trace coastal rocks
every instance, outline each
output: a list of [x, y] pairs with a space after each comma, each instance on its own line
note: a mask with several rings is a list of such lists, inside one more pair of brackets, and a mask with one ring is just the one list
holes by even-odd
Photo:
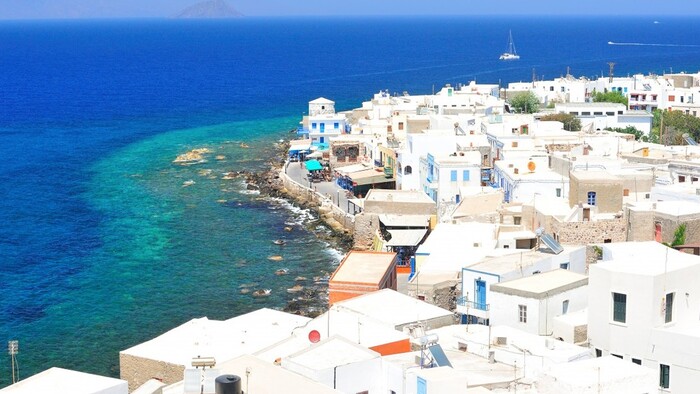
[[177, 156], [173, 163], [184, 165], [189, 165], [201, 163], [205, 162], [204, 155], [212, 152], [206, 148], [197, 148]]

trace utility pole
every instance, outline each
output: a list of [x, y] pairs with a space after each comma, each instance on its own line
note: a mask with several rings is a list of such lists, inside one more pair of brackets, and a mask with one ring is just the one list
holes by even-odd
[[16, 383], [19, 378], [18, 368], [16, 364], [16, 355], [19, 349], [18, 342], [17, 340], [12, 340], [8, 342], [8, 353], [11, 357], [12, 379], [12, 384]]
[[535, 68], [533, 68], [532, 71], [532, 86], [534, 89], [536, 80], [536, 75]]
[[615, 62], [609, 62], [607, 63], [609, 66], [609, 82], [612, 83], [613, 81], [614, 72]]

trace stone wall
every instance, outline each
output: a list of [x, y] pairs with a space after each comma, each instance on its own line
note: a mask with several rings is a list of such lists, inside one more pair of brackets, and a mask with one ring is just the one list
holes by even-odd
[[619, 219], [594, 221], [580, 222], [562, 222], [554, 221], [552, 224], [552, 233], [556, 235], [560, 243], [565, 244], [575, 244], [579, 245], [588, 244], [594, 244], [608, 242], [626, 242], [626, 221], [623, 217]]
[[119, 354], [120, 364], [120, 378], [128, 382], [129, 393], [133, 391], [151, 379], [156, 379], [168, 385], [183, 381], [185, 366], [179, 365], [149, 359], [121, 353]]
[[315, 207], [322, 220], [327, 224], [335, 231], [350, 233], [354, 232], [354, 219], [353, 215], [348, 214], [334, 204], [331, 199], [304, 186], [297, 183], [290, 178], [282, 170], [279, 175], [283, 183], [286, 194], [301, 204]]
[[375, 234], [380, 230], [380, 223], [378, 215], [374, 214], [370, 214], [363, 212], [355, 216], [353, 235], [354, 250], [371, 250]]
[[626, 241], [650, 241], [654, 240], [654, 233], [655, 229], [654, 224], [654, 211], [644, 211], [627, 209], [625, 213], [629, 220], [628, 232]]

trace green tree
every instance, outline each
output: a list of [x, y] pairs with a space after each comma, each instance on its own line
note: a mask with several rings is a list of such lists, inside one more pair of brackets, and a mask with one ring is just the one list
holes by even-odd
[[636, 140], [640, 141], [644, 141], [646, 142], [648, 140], [641, 130], [640, 130], [633, 126], [628, 126], [624, 128], [606, 128], [606, 131], [607, 130], [620, 133], [630, 134], [634, 135]]
[[671, 245], [672, 246], [684, 245], [685, 244], [686, 236], [686, 224], [682, 222], [677, 228], [674, 233], [674, 238]]
[[582, 126], [579, 118], [574, 115], [565, 113], [556, 113], [542, 116], [539, 120], [546, 121], [558, 121], [563, 123], [564, 129], [568, 131], [580, 131]]
[[[659, 137], [661, 143], [673, 145], [680, 145], [684, 143], [682, 135], [686, 134], [696, 140], [700, 139], [700, 118], [678, 111], [665, 111], [655, 110], [653, 114], [654, 115], [652, 127], [653, 133]], [[661, 128], [663, 124], [663, 131]]]
[[539, 109], [540, 103], [538, 98], [532, 91], [528, 91], [515, 94], [515, 95], [510, 98], [510, 102], [511, 112], [530, 113], [536, 113]]
[[608, 92], [609, 91], [603, 92], [599, 92], [593, 91], [592, 96], [593, 102], [599, 102], [620, 103], [626, 106], [628, 105], [628, 101], [627, 97], [618, 91]]

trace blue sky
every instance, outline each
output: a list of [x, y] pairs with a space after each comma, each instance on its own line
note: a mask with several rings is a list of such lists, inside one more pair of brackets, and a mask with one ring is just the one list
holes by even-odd
[[[497, 1], [459, 0], [227, 0], [230, 4], [244, 14], [249, 16], [346, 15], [501, 15], [509, 14], [530, 15], [564, 14], [581, 15], [648, 15], [654, 17], [669, 15], [700, 15], [700, 1], [694, 0], [609, 0], [605, 1], [601, 0], [501, 0]], [[0, 18], [108, 17], [147, 17], [170, 16], [187, 6], [198, 2], [198, 0], [0, 0]]]

